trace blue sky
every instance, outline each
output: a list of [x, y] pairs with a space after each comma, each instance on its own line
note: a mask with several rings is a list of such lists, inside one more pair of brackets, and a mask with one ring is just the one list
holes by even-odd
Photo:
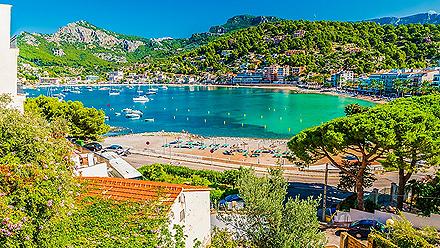
[[116, 32], [147, 37], [162, 37], [166, 36], [179, 37], [188, 37], [193, 33], [207, 31], [210, 26], [222, 24], [230, 17], [241, 14], [264, 15], [271, 15], [289, 19], [330, 20], [361, 20], [385, 16], [401, 16], [433, 10], [440, 13], [440, 0], [311, 0], [305, 1], [287, 0], [167, 0], [69, 0], [0, 0], [0, 3], [14, 4], [12, 31], [16, 33], [23, 31], [51, 33], [67, 23], [79, 20], [86, 20], [96, 25]]

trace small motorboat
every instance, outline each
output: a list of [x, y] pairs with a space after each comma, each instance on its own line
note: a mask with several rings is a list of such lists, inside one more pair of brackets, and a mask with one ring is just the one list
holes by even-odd
[[141, 116], [138, 114], [132, 113], [128, 113], [124, 116], [128, 119], [135, 120], [140, 119]]
[[142, 116], [143, 114], [143, 112], [139, 110], [132, 110], [131, 112], [132, 114], [136, 114]]
[[143, 95], [143, 96], [134, 97], [133, 100], [135, 102], [143, 102], [141, 103], [149, 102], [150, 100], [147, 96]]
[[145, 122], [153, 122], [156, 120], [153, 118], [149, 118], [145, 119]]
[[108, 120], [106, 121], [110, 120], [110, 117], [109, 116], [105, 116], [105, 120]]
[[164, 90], [168, 90], [168, 87], [165, 85], [164, 84], [161, 88]]
[[86, 89], [89, 91], [93, 91], [93, 88], [91, 86], [87, 86]]
[[106, 87], [100, 87], [99, 90], [106, 91], [110, 90], [110, 88]]
[[122, 112], [126, 113], [130, 113], [134, 110], [133, 109], [129, 108], [124, 108], [122, 111]]
[[117, 112], [116, 111], [115, 116], [121, 116], [121, 113]]
[[150, 90], [145, 94], [148, 95], [154, 95], [158, 93], [155, 91]]
[[120, 95], [120, 91], [117, 90], [113, 90], [113, 89], [109, 91], [109, 96], [116, 96]]

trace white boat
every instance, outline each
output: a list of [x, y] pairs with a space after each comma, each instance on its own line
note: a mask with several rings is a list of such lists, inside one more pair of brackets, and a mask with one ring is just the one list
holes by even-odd
[[113, 90], [113, 89], [109, 91], [109, 95], [111, 96], [115, 96], [120, 95], [120, 91], [116, 90]]
[[149, 118], [145, 119], [145, 122], [153, 122], [156, 120], [153, 118]]
[[143, 102], [141, 103], [149, 102], [150, 100], [147, 96], [143, 95], [143, 96], [134, 97], [133, 100], [135, 102]]
[[158, 90], [158, 88], [150, 88], [149, 91], [153, 92], [157, 92]]
[[99, 90], [106, 91], [111, 89], [107, 87], [100, 87]]
[[89, 86], [85, 88], [89, 91], [93, 91], [93, 88], [90, 86]]
[[168, 87], [165, 85], [161, 87], [163, 90], [168, 90]]
[[156, 93], [158, 92], [149, 90], [146, 94], [147, 95], [153, 95], [158, 94]]
[[116, 111], [115, 116], [120, 116], [122, 114], [118, 112], [117, 113]]
[[143, 114], [143, 112], [139, 110], [134, 110], [130, 113], [135, 114], [142, 116]]
[[133, 109], [129, 108], [124, 108], [122, 111], [122, 112], [126, 113], [130, 113], [134, 110]]
[[130, 113], [128, 113], [124, 116], [129, 119], [134, 120], [140, 119], [141, 116], [138, 114]]

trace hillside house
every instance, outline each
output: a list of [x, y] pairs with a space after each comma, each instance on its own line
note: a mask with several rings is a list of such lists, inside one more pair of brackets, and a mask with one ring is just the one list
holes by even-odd
[[175, 225], [179, 225], [183, 227], [184, 235], [186, 235], [185, 247], [190, 248], [194, 247], [195, 242], [199, 240], [204, 248], [210, 241], [210, 230], [211, 226], [210, 219], [210, 192], [209, 188], [175, 184], [137, 180], [113, 178], [85, 177], [81, 179], [87, 182], [85, 196], [95, 196], [118, 201], [127, 201], [140, 202], [145, 201], [158, 200], [163, 204], [169, 205], [169, 225], [171, 229]]

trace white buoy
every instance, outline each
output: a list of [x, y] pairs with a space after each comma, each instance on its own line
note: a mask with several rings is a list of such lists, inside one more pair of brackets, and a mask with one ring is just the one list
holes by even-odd
[[174, 120], [176, 119], [176, 116], [173, 116]]
[[226, 125], [226, 121], [224, 121], [224, 125]]

